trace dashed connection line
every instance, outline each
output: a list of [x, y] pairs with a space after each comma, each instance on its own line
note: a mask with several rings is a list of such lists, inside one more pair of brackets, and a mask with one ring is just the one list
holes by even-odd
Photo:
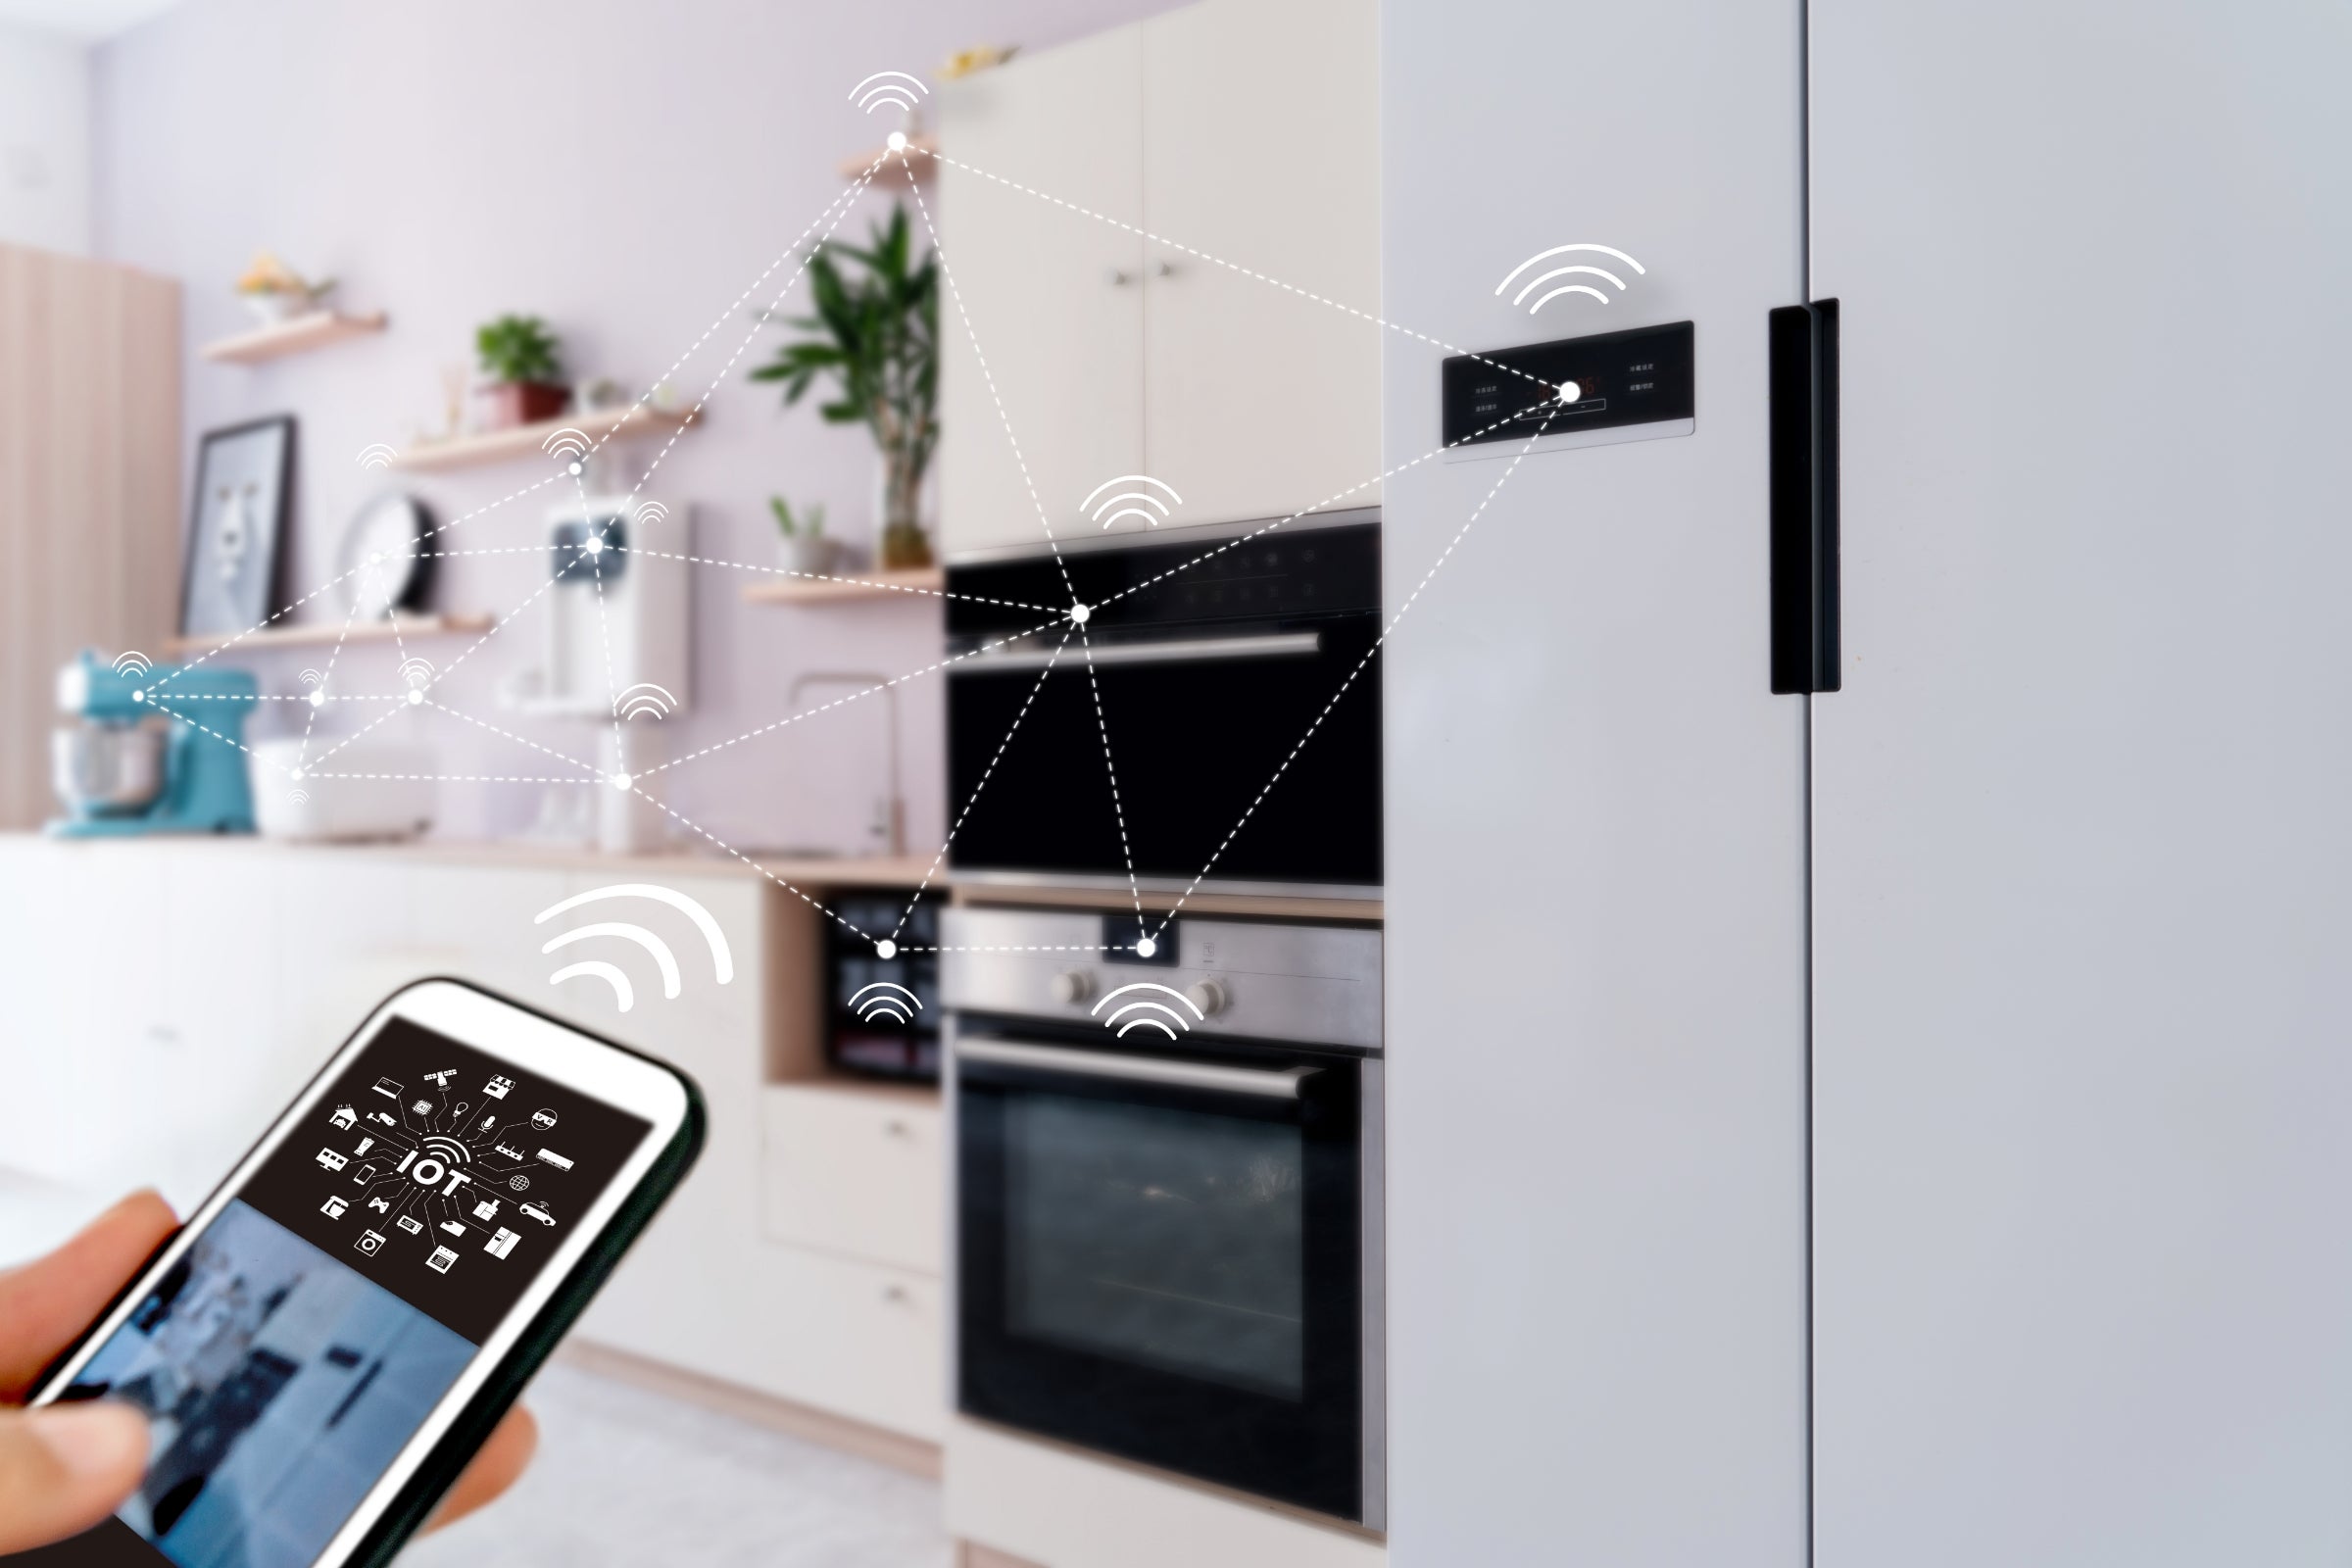
[[1226, 835], [1201, 869], [1162, 918], [1154, 937], [1164, 932], [1224, 853], [1358, 677], [1433, 579], [1544, 433], [1552, 416], [1546, 416], [1412, 590], [1361, 659]]
[[873, 938], [838, 912], [723, 841], [704, 827], [688, 819], [664, 803], [632, 786], [631, 793], [636, 794], [690, 831], [701, 837], [723, 853], [737, 859], [863, 941], [872, 942]]
[[649, 777], [787, 726], [828, 710], [1036, 634], [1067, 622], [1067, 616], [1060, 616], [995, 640], [902, 675], [714, 744], [645, 770], [639, 777]]
[[1066, 564], [1063, 560], [1047, 512], [1008, 417], [1008, 413], [988, 365], [925, 203], [905, 153], [899, 153], [900, 161], [931, 240], [940, 272], [964, 329], [1026, 488], [1039, 514], [1041, 525], [1065, 588], [1074, 604], [1078, 598]]
[[1467, 356], [1477, 362], [1550, 390], [1553, 385], [1523, 370], [1259, 271], [995, 173], [936, 150], [916, 149], [957, 169], [1176, 251], [1259, 281], [1453, 354]]
[[988, 782], [1066, 646], [1072, 631], [1065, 631], [1026, 698], [956, 818], [906, 909], [892, 929], [889, 939], [896, 940], [943, 863], [946, 855]]
[[1111, 799], [1138, 924], [1139, 940], [1146, 935], [1146, 924], [1135, 868], [1131, 845], [1125, 821], [1106, 720], [1102, 706], [1098, 675], [1091, 652], [1091, 639], [1085, 634], [1083, 625], [1077, 625], [1085, 656], [1091, 690], [1103, 748]]

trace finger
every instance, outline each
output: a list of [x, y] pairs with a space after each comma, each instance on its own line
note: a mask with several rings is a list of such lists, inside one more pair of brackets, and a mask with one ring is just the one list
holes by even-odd
[[96, 1401], [24, 1411], [0, 1411], [0, 1556], [74, 1536], [107, 1516], [139, 1484], [149, 1444], [146, 1422], [131, 1407]]
[[31, 1263], [0, 1273], [0, 1400], [21, 1400], [37, 1374], [84, 1330], [177, 1224], [161, 1196], [148, 1189], [124, 1198], [58, 1250]]
[[425, 1529], [437, 1529], [491, 1501], [513, 1485], [529, 1463], [537, 1446], [538, 1432], [535, 1420], [525, 1407], [513, 1407], [449, 1491]]

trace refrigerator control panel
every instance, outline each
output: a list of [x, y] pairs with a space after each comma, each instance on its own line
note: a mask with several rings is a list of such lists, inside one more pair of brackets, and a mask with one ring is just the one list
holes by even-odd
[[1591, 444], [1555, 439], [1634, 426], [1681, 425], [1619, 435], [1611, 439], [1688, 433], [1694, 416], [1693, 323], [1681, 322], [1450, 357], [1443, 363], [1443, 439], [1456, 449], [1539, 439], [1544, 446]]

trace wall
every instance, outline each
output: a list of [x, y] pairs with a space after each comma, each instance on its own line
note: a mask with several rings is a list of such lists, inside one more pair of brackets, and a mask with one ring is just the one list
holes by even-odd
[[[443, 519], [493, 504], [541, 475], [532, 464], [406, 477], [364, 473], [353, 455], [440, 427], [442, 366], [467, 363], [473, 325], [506, 310], [542, 314], [563, 336], [571, 374], [612, 376], [634, 393], [664, 377], [694, 396], [717, 377], [755, 323], [734, 302], [844, 188], [834, 166], [891, 128], [845, 101], [851, 85], [874, 70], [929, 72], [954, 49], [988, 41], [1042, 46], [1159, 8], [1137, 0], [912, 0], [893, 6], [655, 4], [647, 0], [379, 6], [194, 0], [97, 51], [97, 231], [103, 253], [185, 279], [188, 348], [248, 324], [228, 284], [265, 245], [310, 275], [333, 274], [347, 306], [391, 312], [389, 333], [252, 369], [189, 360], [185, 390], [189, 455], [201, 430], [290, 410], [303, 421], [288, 586], [301, 593], [327, 579], [344, 525], [364, 500], [394, 482], [424, 496]], [[743, 380], [776, 338], [760, 332], [643, 493], [696, 511], [698, 555], [773, 565], [769, 493], [825, 503], [833, 532], [868, 542], [874, 466], [860, 431], [821, 425], [810, 404], [786, 415], [771, 389]], [[673, 756], [785, 717], [789, 680], [811, 668], [909, 671], [938, 658], [939, 612], [923, 602], [806, 611], [741, 605], [742, 571], [698, 567], [694, 580], [695, 708], [662, 727]], [[733, 845], [858, 847], [884, 773], [878, 698], [719, 753], [668, 774], [671, 807]], [[450, 547], [516, 552], [444, 560], [438, 602], [449, 609], [504, 611], [527, 598], [540, 577], [541, 492], [457, 526]], [[536, 660], [536, 608], [448, 676], [446, 702], [556, 750], [591, 756], [588, 725], [515, 719], [497, 706], [500, 679]], [[925, 677], [902, 688], [910, 846], [937, 846], [943, 827], [940, 681]], [[409, 716], [452, 773], [540, 773], [547, 760], [512, 741], [428, 712]], [[517, 828], [536, 809], [532, 786], [443, 784], [444, 832], [467, 836]], [[345, 690], [394, 690], [390, 650], [345, 651], [334, 678]], [[288, 691], [323, 649], [250, 657], [269, 690]], [[840, 229], [855, 238], [887, 204], [870, 196]], [[468, 645], [447, 640], [417, 651], [443, 664]], [[340, 617], [331, 594], [304, 613]]]
[[88, 253], [91, 240], [91, 69], [87, 47], [76, 40], [33, 28], [0, 23], [0, 241], [78, 255]]
[[[1729, 7], [1690, 0], [1628, 7], [1386, 0], [1383, 11], [1384, 315], [1406, 328], [1478, 349], [1688, 319], [1695, 324], [1697, 422], [1690, 436], [1530, 454], [1497, 491], [1510, 457], [1414, 463], [1439, 445], [1438, 349], [1392, 332], [1385, 369], [1387, 594], [1398, 608], [1443, 558], [1387, 647], [1392, 1558], [1398, 1568], [1551, 1563], [1636, 1568], [1791, 1568], [1805, 1561], [1803, 701], [1767, 690], [1765, 314], [1801, 296], [1797, 4]], [[1512, 268], [1548, 246], [1613, 244], [1647, 266], [1613, 305], [1573, 297], [1531, 319], [1494, 292]]]

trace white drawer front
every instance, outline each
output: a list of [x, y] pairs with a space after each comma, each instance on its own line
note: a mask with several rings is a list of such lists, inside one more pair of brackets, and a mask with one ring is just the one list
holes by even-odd
[[772, 1332], [792, 1334], [797, 1349], [778, 1381], [785, 1396], [890, 1430], [935, 1442], [944, 1441], [946, 1421], [945, 1336], [942, 1288], [938, 1280], [793, 1249], [774, 1249], [785, 1288]]
[[943, 1218], [944, 1187], [942, 1125], [938, 1104], [913, 1097], [810, 1085], [770, 1086], [764, 1093], [761, 1225], [770, 1240], [938, 1276], [944, 1267]]

